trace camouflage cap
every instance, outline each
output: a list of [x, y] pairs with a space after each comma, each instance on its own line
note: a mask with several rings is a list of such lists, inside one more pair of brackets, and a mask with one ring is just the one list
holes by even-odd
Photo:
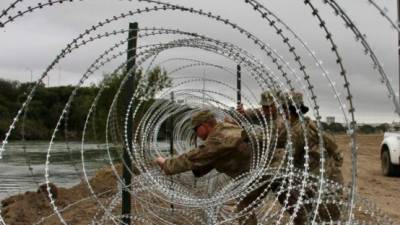
[[283, 104], [294, 105], [294, 104], [298, 106], [304, 105], [303, 96], [303, 94], [299, 92], [297, 92], [291, 91], [293, 92], [288, 92], [281, 94], [282, 98], [281, 100]]
[[260, 105], [265, 106], [270, 106], [274, 103], [273, 99], [273, 95], [271, 91], [265, 91], [261, 94], [261, 98]]
[[204, 111], [200, 111], [194, 114], [191, 119], [192, 127], [195, 128], [197, 127], [203, 123], [209, 121], [211, 119], [215, 119], [215, 117], [213, 113], [209, 110], [202, 110]]

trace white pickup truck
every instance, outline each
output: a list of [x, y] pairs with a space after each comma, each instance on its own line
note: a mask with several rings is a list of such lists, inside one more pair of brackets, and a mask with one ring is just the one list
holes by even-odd
[[383, 142], [382, 140], [381, 149], [381, 166], [383, 175], [388, 176], [400, 175], [400, 132], [394, 132], [396, 131], [393, 132], [385, 132]]

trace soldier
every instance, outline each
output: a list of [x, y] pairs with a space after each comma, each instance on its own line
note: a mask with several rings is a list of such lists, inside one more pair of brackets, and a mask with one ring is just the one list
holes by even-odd
[[[278, 113], [276, 104], [274, 98], [280, 99], [281, 96], [280, 91], [265, 91], [261, 94], [261, 98], [260, 102], [261, 108], [255, 109], [244, 110], [243, 105], [238, 106], [237, 111], [248, 119], [252, 125], [259, 124], [262, 126], [256, 126], [255, 133], [242, 131], [242, 138], [246, 146], [252, 150], [253, 154], [257, 160], [257, 168], [268, 168], [271, 172], [273, 171], [278, 172], [278, 166], [283, 165], [282, 163], [285, 159], [285, 153], [284, 146], [276, 147], [275, 143], [277, 142], [285, 143], [286, 137], [278, 135], [284, 127], [281, 116]], [[257, 182], [261, 182], [270, 181], [253, 191], [248, 195], [239, 203], [238, 208], [240, 210], [245, 208], [254, 201], [264, 192], [270, 190], [265, 190], [269, 187], [273, 192], [277, 192], [281, 182], [281, 176], [279, 175], [272, 181], [273, 176], [270, 174], [264, 174]], [[257, 224], [256, 216], [252, 213], [245, 224], [250, 225]], [[262, 155], [266, 156], [266, 162], [261, 162], [260, 160]], [[259, 150], [253, 146], [257, 141], [259, 145]], [[251, 142], [250, 139], [253, 139], [255, 142]], [[281, 136], [282, 140], [278, 141], [278, 140]], [[268, 142], [264, 142], [264, 140], [268, 140]], [[263, 196], [267, 196], [265, 192]]]
[[[261, 94], [261, 98], [260, 102], [261, 108], [255, 109], [244, 110], [243, 105], [240, 104], [237, 109], [237, 111], [248, 119], [249, 119], [253, 126], [255, 124], [260, 124], [262, 125], [255, 128], [255, 133], [246, 133], [246, 131], [243, 131], [242, 136], [243, 140], [250, 144], [250, 138], [253, 138], [253, 140], [258, 142], [261, 147], [262, 152], [257, 151], [254, 147], [252, 151], [260, 156], [265, 153], [269, 153], [268, 159], [272, 159], [270, 162], [269, 167], [277, 167], [283, 159], [285, 154], [284, 149], [284, 145], [281, 149], [275, 148], [275, 142], [277, 141], [285, 144], [286, 137], [278, 135], [283, 128], [284, 130], [284, 124], [282, 120], [282, 117], [278, 114], [276, 105], [273, 98], [281, 98], [281, 91], [265, 91]], [[270, 141], [267, 146], [263, 145], [264, 138]], [[263, 115], [266, 121], [263, 121], [262, 117]], [[282, 140], [277, 140], [278, 137], [282, 138]]]
[[[165, 174], [170, 175], [176, 174], [191, 170], [195, 176], [202, 176], [214, 169], [231, 177], [234, 178], [244, 173], [249, 171], [251, 158], [251, 150], [242, 140], [242, 129], [238, 126], [234, 124], [223, 122], [217, 122], [214, 116], [208, 109], [195, 114], [192, 118], [192, 125], [198, 137], [204, 140], [204, 144], [197, 148], [191, 150], [176, 157], [166, 159], [162, 157], [158, 157], [155, 161], [161, 167]], [[249, 203], [256, 198], [260, 190], [256, 192], [252, 193], [239, 204], [238, 209], [240, 211], [246, 207]], [[250, 225], [257, 225], [257, 220], [255, 214], [250, 214], [246, 220], [245, 224]], [[243, 224], [243, 217], [240, 224]]]
[[196, 113], [192, 118], [192, 125], [198, 137], [204, 141], [204, 144], [185, 153], [173, 158], [166, 159], [162, 157], [157, 157], [156, 162], [167, 175], [171, 175], [180, 173], [191, 170], [197, 176], [201, 176], [215, 168], [219, 172], [224, 173], [231, 177], [235, 177], [249, 170], [251, 153], [247, 149], [243, 151], [238, 150], [241, 140], [241, 135], [242, 129], [236, 125], [229, 123], [217, 122], [212, 112], [206, 110]]
[[[290, 131], [293, 150], [293, 161], [294, 167], [304, 171], [306, 151], [305, 150], [306, 143], [305, 136], [307, 139], [309, 163], [309, 172], [313, 175], [319, 176], [321, 167], [320, 162], [321, 150], [320, 146], [319, 135], [322, 135], [324, 146], [322, 146], [325, 150], [325, 178], [343, 185], [343, 179], [340, 167], [342, 166], [343, 159], [342, 154], [339, 150], [331, 135], [324, 132], [319, 134], [317, 127], [313, 121], [306, 116], [302, 122], [296, 108], [303, 114], [308, 113], [308, 107], [304, 106], [302, 93], [294, 92], [284, 93], [282, 101], [285, 103], [283, 107], [290, 124]], [[324, 205], [320, 205], [318, 212], [321, 220], [325, 221], [336, 220], [340, 219], [340, 210], [333, 204], [326, 204]], [[304, 204], [293, 221], [297, 225], [301, 225], [311, 223], [307, 219], [307, 210], [311, 210], [311, 205]], [[288, 213], [293, 213], [293, 207], [296, 203], [299, 197], [299, 191], [295, 188], [290, 193], [288, 208]], [[287, 132], [284, 128], [280, 133], [280, 137], [278, 142], [277, 147], [284, 147]], [[304, 198], [307, 199], [315, 198], [315, 194], [316, 190], [308, 189]], [[282, 204], [286, 198], [286, 192], [277, 197]], [[292, 99], [289, 98], [291, 95]]]

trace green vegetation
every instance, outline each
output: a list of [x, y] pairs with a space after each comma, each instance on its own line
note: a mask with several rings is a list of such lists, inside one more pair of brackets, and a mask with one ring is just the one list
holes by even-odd
[[[89, 110], [102, 84], [106, 86], [98, 103], [89, 125], [93, 128], [95, 125], [95, 132], [89, 132], [89, 139], [104, 138], [106, 121], [112, 101], [123, 77], [123, 73], [105, 75], [102, 81], [97, 85], [93, 85], [80, 88], [71, 106], [66, 120], [63, 121], [58, 133], [57, 139], [69, 138], [75, 141], [81, 137], [84, 123]], [[30, 140], [40, 140], [49, 139], [56, 125], [61, 113], [71, 94], [74, 89], [74, 86], [45, 87], [42, 83], [38, 88], [26, 112], [26, 116], [23, 123], [21, 118], [11, 136], [10, 139], [21, 139], [23, 131], [25, 139]], [[9, 81], [0, 79], [0, 138], [3, 139], [11, 123], [33, 86], [33, 83], [22, 83], [15, 81]], [[139, 88], [139, 95], [141, 100], [145, 100], [145, 102], [138, 111], [139, 117], [146, 111], [146, 108], [150, 106], [156, 93], [165, 88], [171, 86], [171, 80], [167, 75], [165, 71], [157, 67], [144, 76], [141, 70], [136, 72], [134, 85]], [[123, 127], [123, 122], [126, 104], [125, 105], [126, 90], [123, 90], [121, 96], [118, 100], [117, 105], [117, 127]], [[68, 132], [65, 132], [65, 125], [66, 123]], [[22, 130], [22, 123], [24, 126]]]
[[[358, 125], [358, 129], [357, 127], [359, 133], [366, 134], [381, 133], [385, 132], [389, 130], [389, 124], [385, 123], [384, 123], [377, 126], [373, 126], [368, 124]], [[336, 133], [338, 134], [342, 133], [346, 133], [346, 127], [342, 126], [344, 125], [340, 123], [331, 123], [329, 124], [322, 122], [322, 126], [324, 129], [324, 130], [332, 133]]]
[[340, 123], [329, 123], [331, 124], [322, 123], [322, 125], [324, 129], [324, 130], [328, 131], [332, 133], [344, 133], [346, 132], [346, 128]]

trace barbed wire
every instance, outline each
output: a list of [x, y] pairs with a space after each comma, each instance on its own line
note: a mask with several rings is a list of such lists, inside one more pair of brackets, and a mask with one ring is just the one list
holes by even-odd
[[[42, 224], [55, 215], [61, 224], [69, 224], [61, 213], [89, 199], [96, 203], [97, 209], [92, 218], [92, 224], [121, 224], [123, 218], [130, 218], [133, 222], [148, 224], [177, 224], [179, 219], [183, 224], [227, 224], [239, 219], [248, 219], [255, 211], [261, 224], [293, 224], [304, 207], [311, 206], [309, 220], [312, 225], [321, 223], [320, 209], [333, 204], [341, 213], [341, 219], [330, 217], [329, 224], [394, 224], [391, 220], [373, 204], [357, 195], [357, 150], [355, 109], [350, 84], [342, 56], [324, 17], [310, 0], [303, 1], [305, 7], [310, 9], [324, 35], [321, 39], [326, 39], [330, 45], [330, 50], [335, 59], [346, 94], [341, 94], [333, 81], [332, 74], [323, 65], [322, 61], [306, 42], [286, 23], [263, 4], [255, 0], [245, 0], [243, 6], [250, 6], [282, 42], [286, 50], [279, 52], [273, 46], [231, 20], [207, 11], [163, 1], [147, 0], [137, 0], [151, 6], [112, 16], [90, 26], [67, 44], [47, 67], [28, 94], [5, 136], [0, 151], [1, 160], [11, 134], [20, 122], [25, 127], [25, 119], [29, 114], [29, 107], [40, 85], [54, 67], [62, 61], [71, 57], [73, 52], [105, 39], [116, 39], [128, 33], [129, 29], [111, 29], [103, 33], [92, 34], [101, 27], [111, 26], [119, 20], [161, 11], [176, 12], [204, 18], [233, 30], [269, 59], [262, 61], [247, 50], [227, 41], [194, 32], [168, 28], [139, 28], [137, 40], [155, 37], [163, 41], [139, 46], [135, 49], [123, 49], [131, 39], [122, 38], [106, 49], [89, 65], [74, 87], [56, 123], [47, 148], [44, 174], [49, 201], [54, 214], [44, 217], [34, 224]], [[212, 110], [219, 118], [229, 117], [247, 133], [253, 151], [250, 169], [236, 177], [230, 178], [222, 174], [213, 172], [197, 180], [189, 173], [167, 177], [152, 162], [155, 156], [168, 156], [161, 144], [161, 130], [173, 117], [180, 117], [169, 127], [173, 140], [176, 153], [183, 153], [194, 147], [194, 132], [190, 126], [190, 116], [204, 108]], [[276, 128], [268, 116], [256, 114], [257, 123], [261, 124], [261, 137], [257, 137], [258, 127], [245, 117], [231, 108], [237, 101], [231, 94], [238, 91], [233, 83], [235, 75], [229, 67], [202, 60], [175, 56], [167, 58], [161, 55], [182, 48], [196, 49], [229, 60], [235, 65], [241, 65], [249, 80], [255, 82], [260, 90], [279, 90], [286, 93], [301, 90], [312, 109], [316, 122], [320, 157], [318, 174], [310, 172], [310, 151], [307, 119], [294, 104], [298, 113], [304, 144], [304, 163], [300, 169], [295, 167], [294, 148], [291, 119], [285, 115], [284, 104], [295, 103], [292, 94], [285, 102], [273, 91], [273, 101], [283, 122], [287, 142], [285, 156], [276, 167], [272, 166], [272, 159], [268, 156], [276, 154]], [[79, 95], [78, 90], [98, 71], [125, 56], [129, 50], [137, 51], [136, 56], [120, 63], [110, 74], [124, 74], [109, 106], [105, 124], [96, 124], [96, 112], [101, 98], [108, 88], [108, 83], [102, 83], [87, 112], [82, 128], [80, 171], [76, 162], [70, 158], [70, 163], [89, 192], [89, 196], [60, 209], [51, 191], [50, 170], [52, 151], [59, 129], [63, 126], [67, 153], [72, 155], [68, 136], [70, 111], [73, 103]], [[325, 148], [318, 95], [311, 79], [311, 68], [302, 55], [299, 47], [307, 52], [326, 80], [337, 102], [345, 120], [352, 153], [352, 178], [350, 187], [330, 180], [326, 173], [326, 161], [329, 156]], [[157, 85], [144, 94], [136, 89], [122, 113], [118, 107], [129, 78], [136, 71], [144, 71], [144, 77], [137, 83], [144, 86], [146, 77], [153, 67], [173, 63], [180, 64], [167, 72], [173, 79], [172, 86], [158, 92], [156, 100], [141, 114]], [[118, 190], [97, 193], [88, 173], [85, 145], [91, 133], [100, 141], [106, 142], [104, 150]], [[323, 3], [331, 7], [355, 36], [355, 41], [363, 45], [365, 55], [372, 60], [373, 66], [388, 91], [396, 112], [400, 114], [400, 108], [395, 92], [381, 63], [363, 34], [340, 5], [334, 0], [324, 0]], [[42, 1], [23, 8], [19, 7], [23, 0], [16, 0], [0, 12], [0, 29], [6, 29], [18, 19], [51, 6], [79, 2], [71, 0], [54, 0]], [[130, 187], [126, 187], [114, 161], [122, 162], [122, 166], [128, 167], [120, 154], [115, 157], [112, 152], [115, 145], [127, 149], [129, 157], [139, 172], [128, 171], [135, 178]], [[133, 211], [137, 214], [117, 216], [116, 209], [122, 200], [119, 191], [128, 189], [135, 203]], [[182, 74], [183, 70], [208, 67], [222, 72], [231, 78], [226, 80], [221, 75], [205, 78], [200, 74], [192, 75]], [[250, 85], [244, 84], [243, 102], [255, 112], [257, 95]], [[394, 30], [399, 31], [399, 26], [390, 19], [386, 11], [372, 0], [367, 0], [391, 26]], [[260, 188], [264, 188], [257, 198], [241, 210], [239, 205], [247, 196]], [[138, 122], [133, 134], [128, 133], [128, 119]], [[97, 128], [105, 126], [105, 137], [97, 137]], [[289, 202], [294, 196], [292, 190], [299, 190], [295, 205]], [[356, 212], [368, 213], [369, 219], [355, 217]], [[271, 198], [272, 186], [277, 180], [280, 184]], [[129, 63], [135, 61], [135, 66], [127, 71], [123, 71]], [[183, 104], [170, 100], [170, 93], [174, 93], [175, 100], [182, 100]], [[296, 66], [291, 66], [285, 55], [290, 55]], [[33, 175], [28, 155], [26, 161], [29, 171]], [[199, 88], [202, 83], [212, 88]], [[1, 214], [0, 223], [7, 224]], [[133, 135], [133, 140], [130, 144], [128, 135]], [[109, 194], [106, 200], [102, 199], [105, 193]], [[282, 203], [278, 196], [284, 196]], [[166, 36], [174, 38], [170, 42]]]

